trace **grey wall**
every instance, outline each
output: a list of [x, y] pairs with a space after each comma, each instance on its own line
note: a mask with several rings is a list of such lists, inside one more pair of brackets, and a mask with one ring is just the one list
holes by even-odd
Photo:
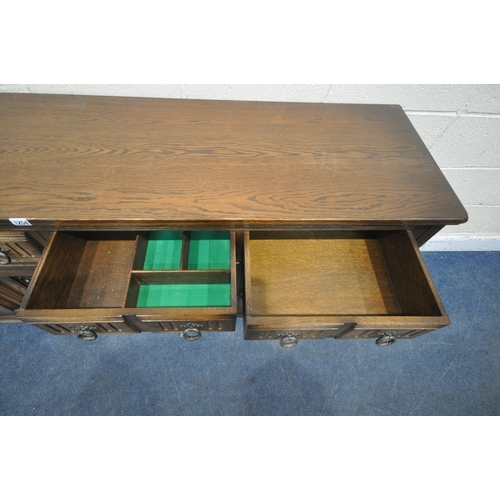
[[188, 85], [156, 84], [140, 85], [106, 84], [81, 85], [77, 84], [53, 85], [0, 84], [0, 92], [66, 93], [73, 94], [215, 99], [319, 102], [401, 104], [407, 114], [468, 211], [470, 220], [467, 224], [447, 227], [428, 244], [433, 249], [489, 249], [475, 246], [470, 242], [487, 242], [494, 249], [499, 249], [500, 233], [500, 85], [331, 85], [327, 84], [273, 85], [208, 85], [196, 84]]

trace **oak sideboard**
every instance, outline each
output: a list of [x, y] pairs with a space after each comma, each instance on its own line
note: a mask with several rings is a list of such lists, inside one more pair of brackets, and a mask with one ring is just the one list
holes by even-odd
[[446, 225], [467, 222], [466, 211], [402, 109], [397, 105], [254, 102], [30, 94], [0, 94], [0, 322], [26, 322], [54, 334], [73, 335], [82, 340], [94, 340], [101, 334], [152, 332], [177, 333], [189, 342], [219, 331], [235, 331], [236, 317], [243, 316], [245, 340], [277, 340], [285, 347], [293, 347], [302, 339], [373, 339], [383, 347], [399, 339], [410, 339], [451, 324], [418, 248]]

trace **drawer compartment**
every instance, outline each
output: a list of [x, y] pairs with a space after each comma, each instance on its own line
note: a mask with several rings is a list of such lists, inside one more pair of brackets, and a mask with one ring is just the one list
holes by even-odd
[[78, 323], [95, 323], [123, 321], [136, 331], [150, 331], [148, 326], [177, 320], [185, 323], [202, 320], [207, 322], [230, 320], [234, 323], [237, 309], [235, 241], [234, 233], [223, 231], [218, 232], [196, 231], [191, 232], [155, 231], [151, 232], [59, 232], [54, 234], [31, 284], [18, 314], [19, 318], [29, 323], [50, 325], [67, 323], [68, 318], [79, 317]]
[[[329, 336], [340, 338], [356, 338], [356, 330], [375, 331], [403, 329], [413, 332], [420, 329], [430, 330], [450, 324], [448, 318], [426, 268], [411, 231], [320, 231], [272, 232], [256, 231], [245, 233], [246, 338], [266, 338], [262, 331], [285, 332], [290, 330], [304, 332], [303, 338], [322, 338]], [[343, 329], [343, 325], [355, 323], [355, 328]], [[330, 329], [331, 335], [324, 333]]]
[[134, 270], [230, 270], [231, 262], [231, 233], [227, 231], [154, 231], [140, 236], [139, 247], [134, 265]]
[[230, 284], [224, 284], [211, 283], [207, 284], [199, 283], [187, 284], [181, 283], [179, 284], [146, 284], [140, 285], [139, 293], [137, 299], [136, 304], [138, 308], [157, 307], [227, 307], [231, 305]]
[[130, 273], [135, 252], [136, 236], [132, 233], [74, 233], [58, 232], [54, 236], [34, 281], [35, 286], [31, 289], [25, 306], [26, 310], [63, 309], [119, 308], [124, 306]]
[[156, 307], [231, 307], [231, 276], [235, 274], [231, 269], [231, 262], [234, 258], [234, 235], [225, 231], [158, 231], [139, 237], [126, 306], [143, 308]]

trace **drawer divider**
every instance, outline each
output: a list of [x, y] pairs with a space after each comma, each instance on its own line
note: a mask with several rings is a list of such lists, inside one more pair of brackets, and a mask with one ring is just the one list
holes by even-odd
[[191, 237], [191, 231], [184, 231], [182, 241], [181, 255], [180, 264], [180, 270], [188, 270], [189, 260], [189, 256]]

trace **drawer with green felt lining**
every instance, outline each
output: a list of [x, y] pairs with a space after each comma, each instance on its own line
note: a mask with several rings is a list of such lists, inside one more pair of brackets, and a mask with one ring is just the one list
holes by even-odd
[[50, 323], [66, 320], [69, 310], [80, 310], [87, 320], [96, 322], [113, 317], [126, 317], [136, 329], [146, 331], [148, 326], [141, 324], [141, 317], [152, 318], [156, 321], [171, 321], [178, 320], [231, 321], [223, 325], [232, 324], [237, 312], [236, 241], [234, 232], [224, 231], [81, 232], [61, 232], [54, 234], [19, 312], [19, 317], [27, 322]]
[[154, 231], [139, 237], [127, 301], [128, 307], [231, 307], [231, 258], [235, 248], [231, 241], [231, 233], [227, 231]]

